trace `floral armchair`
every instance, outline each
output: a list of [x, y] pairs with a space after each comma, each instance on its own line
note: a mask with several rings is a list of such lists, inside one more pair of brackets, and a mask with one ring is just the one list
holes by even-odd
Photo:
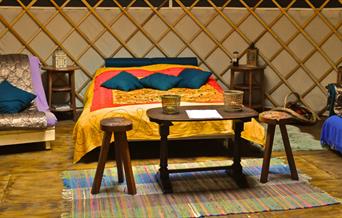
[[55, 139], [55, 129], [54, 127], [57, 121], [56, 117], [49, 111], [42, 83], [40, 72], [40, 64], [39, 59], [33, 56], [29, 56], [24, 54], [8, 54], [6, 55], [0, 55], [0, 90], [1, 94], [0, 99], [0, 146], [36, 142], [45, 142], [45, 147], [48, 149], [52, 148], [50, 142]]

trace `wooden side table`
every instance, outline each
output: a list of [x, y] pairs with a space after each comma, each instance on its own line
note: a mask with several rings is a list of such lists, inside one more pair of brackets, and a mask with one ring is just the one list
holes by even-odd
[[340, 66], [338, 67], [337, 78], [337, 83], [342, 83], [342, 66]]
[[[256, 66], [244, 65], [240, 65], [238, 66], [231, 66], [230, 70], [231, 70], [230, 90], [231, 89], [236, 89], [241, 90], [248, 94], [247, 97], [245, 95], [244, 99], [249, 99], [247, 100], [249, 101], [244, 101], [244, 104], [249, 107], [255, 109], [259, 109], [264, 110], [264, 91], [265, 93], [264, 86], [264, 71], [265, 67], [264, 65]], [[236, 85], [235, 78], [235, 72], [239, 72], [243, 73], [243, 83], [237, 84]], [[253, 90], [257, 90], [260, 94], [259, 101], [255, 102], [253, 102]], [[258, 74], [259, 78], [257, 81], [257, 79], [256, 74], [257, 76]]]
[[[72, 111], [74, 121], [76, 118], [76, 112], [75, 91], [75, 70], [79, 69], [79, 67], [77, 66], [68, 66], [65, 68], [56, 68], [52, 66], [43, 66], [42, 69], [47, 71], [48, 85], [48, 101], [50, 109], [53, 112], [63, 112]], [[54, 92], [67, 92], [70, 94], [70, 98], [69, 105], [65, 105], [68, 107], [58, 108], [53, 107], [52, 100], [52, 96]], [[68, 74], [68, 84], [64, 86], [53, 86], [53, 75], [55, 74]]]

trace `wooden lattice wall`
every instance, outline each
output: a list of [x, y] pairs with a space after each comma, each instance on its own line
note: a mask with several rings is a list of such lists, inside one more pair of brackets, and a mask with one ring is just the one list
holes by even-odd
[[[109, 57], [161, 57], [196, 56], [204, 68], [213, 71], [221, 84], [229, 89], [229, 68], [232, 52], [239, 51], [241, 55], [241, 62], [245, 62], [245, 52], [250, 42], [255, 42], [259, 50], [261, 62], [266, 64], [266, 101], [269, 106], [279, 106], [290, 91], [298, 92], [305, 103], [320, 112], [325, 111], [326, 95], [325, 84], [336, 81], [337, 69], [341, 62], [342, 39], [341, 35], [342, 13], [341, 7], [332, 8], [327, 7], [333, 2], [329, 0], [322, 1], [306, 0], [300, 1], [306, 8], [293, 7], [299, 2], [295, 0], [288, 0], [285, 6], [284, 1], [276, 0], [266, 1], [273, 7], [263, 8], [264, 1], [254, 1], [252, 6], [248, 0], [206, 1], [195, 0], [191, 1], [170, 0], [158, 1], [147, 0], [125, 1], [129, 3], [123, 7], [122, 1], [113, 0], [109, 2], [116, 7], [101, 7], [109, 1], [78, 1], [82, 7], [69, 7], [72, 1], [49, 1], [49, 7], [37, 7], [37, 0], [27, 1], [16, 0], [17, 7], [0, 6], [0, 53], [29, 53], [39, 57], [43, 64], [51, 64], [51, 54], [58, 46], [62, 48], [72, 62], [81, 67], [76, 76], [78, 105], [81, 105], [85, 91], [97, 68], [103, 66], [103, 59]], [[230, 7], [233, 2], [238, 3], [240, 7]], [[342, 6], [340, 1], [333, 1], [335, 5]], [[144, 7], [135, 6], [143, 3]], [[203, 4], [207, 7], [198, 7]]]

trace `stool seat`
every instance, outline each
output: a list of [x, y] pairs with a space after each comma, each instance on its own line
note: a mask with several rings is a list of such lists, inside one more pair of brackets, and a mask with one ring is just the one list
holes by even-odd
[[269, 110], [271, 111], [266, 111], [259, 114], [259, 121], [264, 123], [271, 124], [288, 124], [292, 123], [293, 119], [291, 115], [285, 112], [279, 111], [275, 111]]
[[279, 125], [286, 154], [291, 173], [291, 178], [298, 181], [298, 175], [295, 164], [286, 128], [286, 124], [289, 124], [293, 122], [293, 117], [289, 114], [285, 112], [279, 111], [275, 111], [269, 110], [271, 111], [266, 111], [259, 114], [259, 121], [268, 124], [267, 129], [266, 141], [262, 167], [260, 182], [265, 183], [268, 179], [269, 168], [271, 157], [272, 150], [275, 131], [276, 125]]
[[110, 145], [110, 141], [114, 132], [114, 137], [115, 155], [118, 178], [119, 183], [122, 183], [124, 180], [123, 169], [122, 165], [124, 167], [127, 187], [128, 193], [132, 195], [136, 194], [136, 188], [132, 168], [127, 137], [126, 132], [133, 128], [131, 121], [125, 118], [121, 117], [116, 117], [112, 118], [107, 118], [100, 121], [101, 128], [104, 132], [103, 142], [101, 148], [99, 159], [95, 175], [91, 192], [93, 194], [99, 193], [100, 188]]
[[101, 130], [105, 131], [118, 132], [128, 131], [132, 129], [133, 127], [132, 122], [129, 120], [125, 118], [121, 117], [115, 117], [113, 118], [108, 118], [101, 120], [100, 124], [101, 128]]

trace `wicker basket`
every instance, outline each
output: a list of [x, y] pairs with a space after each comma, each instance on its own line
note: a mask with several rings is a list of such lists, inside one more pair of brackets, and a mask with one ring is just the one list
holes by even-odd
[[[316, 123], [319, 118], [317, 114], [310, 108], [304, 105], [304, 104], [301, 99], [299, 94], [295, 92], [291, 92], [285, 97], [284, 102], [284, 106], [282, 107], [278, 107], [271, 110], [282, 111], [286, 112], [289, 114], [293, 117], [295, 123], [310, 125], [312, 125]], [[291, 95], [293, 95], [297, 98], [293, 101], [288, 100]]]
[[241, 111], [243, 107], [243, 96], [244, 92], [239, 90], [226, 90], [228, 91], [224, 91], [224, 110], [228, 112], [237, 111]]
[[163, 113], [168, 114], [175, 114], [179, 113], [179, 109], [181, 98], [179, 95], [162, 95], [161, 98], [162, 103]]

